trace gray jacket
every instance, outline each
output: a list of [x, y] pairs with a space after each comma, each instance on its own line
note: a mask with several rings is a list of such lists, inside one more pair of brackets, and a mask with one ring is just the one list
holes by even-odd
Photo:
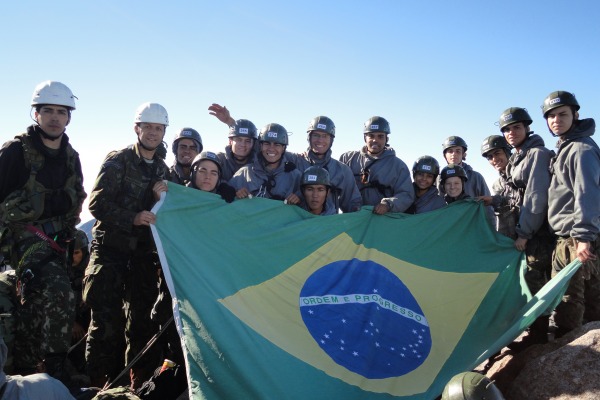
[[550, 183], [550, 176], [549, 167], [553, 152], [544, 147], [544, 140], [539, 136], [533, 133], [524, 141], [520, 151], [514, 153], [510, 158], [506, 170], [508, 185], [508, 189], [511, 193], [510, 195], [519, 209], [519, 221], [516, 227], [516, 235], [530, 240], [536, 232], [541, 228], [547, 218], [548, 190]]
[[600, 228], [600, 149], [596, 143], [591, 137], [595, 131], [595, 123], [593, 119], [585, 119], [580, 121], [559, 141], [557, 153], [551, 165], [552, 176], [548, 196], [549, 207], [548, 211], [550, 226], [557, 236], [566, 237], [572, 237], [583, 242], [592, 242], [597, 238]]
[[[224, 153], [218, 153], [217, 156], [221, 163], [222, 167], [222, 181], [229, 181], [235, 174], [243, 165], [237, 163], [232, 152], [231, 145], [226, 145]], [[255, 153], [253, 149], [249, 156], [249, 163], [245, 165], [252, 164], [255, 158]]]
[[317, 158], [315, 154], [309, 149], [305, 153], [299, 154], [286, 152], [286, 157], [295, 164], [302, 173], [309, 167], [314, 165], [323, 168], [327, 170], [329, 174], [331, 183], [331, 187], [327, 202], [327, 209], [333, 209], [336, 211], [351, 212], [360, 210], [362, 203], [361, 195], [356, 185], [352, 172], [348, 166], [337, 160], [331, 158], [331, 150], [328, 151], [322, 159]]
[[377, 158], [368, 154], [365, 146], [359, 151], [352, 151], [342, 154], [340, 161], [350, 167], [363, 200], [363, 204], [373, 206], [379, 204], [382, 200], [390, 206], [391, 212], [405, 212], [413, 202], [415, 197], [409, 170], [404, 162], [396, 156], [395, 151], [391, 148], [386, 148]]
[[253, 163], [240, 168], [229, 182], [230, 185], [234, 187], [236, 191], [244, 187], [254, 196], [279, 200], [283, 200], [292, 193], [296, 193], [299, 189], [300, 181], [302, 173], [292, 164], [286, 161], [285, 157], [283, 157], [279, 166], [273, 170], [268, 170], [264, 167], [262, 158], [259, 154], [256, 158]]
[[[410, 214], [418, 214], [435, 210], [446, 206], [446, 202], [439, 192], [435, 185], [432, 185], [425, 194], [420, 197], [415, 197], [415, 200], [411, 206], [406, 212]], [[413, 183], [413, 187], [416, 193], [416, 188]]]

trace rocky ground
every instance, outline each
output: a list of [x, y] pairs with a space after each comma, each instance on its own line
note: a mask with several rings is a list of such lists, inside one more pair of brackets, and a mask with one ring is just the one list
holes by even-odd
[[497, 386], [508, 400], [570, 400], [574, 399], [583, 400], [600, 400], [600, 322], [593, 322], [571, 332], [559, 339], [553, 340], [546, 344], [533, 345], [518, 353], [506, 348], [487, 365], [483, 364], [477, 368], [476, 372], [485, 373]]

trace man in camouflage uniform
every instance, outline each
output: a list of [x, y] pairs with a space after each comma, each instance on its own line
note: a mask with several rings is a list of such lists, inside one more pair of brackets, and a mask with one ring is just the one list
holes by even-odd
[[17, 278], [14, 270], [8, 270], [0, 273], [0, 337], [3, 337], [8, 349], [8, 355], [4, 367], [4, 371], [8, 374], [13, 374], [13, 361], [14, 327], [14, 311], [19, 301], [16, 295]]
[[[161, 105], [154, 103], [143, 103], [136, 112], [134, 130], [138, 138], [137, 143], [122, 150], [109, 153], [102, 165], [91, 195], [89, 209], [97, 221], [94, 226], [91, 256], [84, 280], [84, 300], [92, 310], [92, 318], [88, 332], [86, 358], [92, 385], [102, 387], [108, 379], [114, 378], [124, 366], [134, 358], [158, 329], [156, 324], [150, 320], [150, 312], [158, 293], [158, 259], [150, 228], [157, 217], [150, 211], [160, 191], [167, 190], [163, 180], [168, 178], [168, 168], [160, 154], [168, 120], [167, 112]], [[139, 360], [132, 369], [130, 374], [133, 388], [139, 387], [151, 373], [158, 361], [146, 357]], [[126, 345], [125, 364], [123, 358], [123, 349]], [[122, 338], [125, 330], [125, 344]]]
[[555, 310], [554, 318], [557, 328], [555, 335], [559, 337], [587, 322], [600, 320], [600, 149], [591, 137], [595, 131], [595, 122], [592, 118], [580, 120], [578, 111], [580, 107], [574, 95], [565, 91], [555, 91], [546, 97], [542, 106], [543, 115], [552, 134], [559, 137], [556, 154], [552, 161], [551, 168], [552, 176], [548, 194], [548, 218], [550, 226], [558, 238], [552, 261], [553, 276], [577, 257], [583, 264], [571, 279], [561, 302]]
[[15, 309], [15, 326], [14, 361], [16, 373], [27, 374], [44, 371], [61, 378], [63, 362], [69, 348], [74, 311], [74, 298], [67, 271], [68, 245], [74, 234], [85, 195], [79, 157], [69, 143], [65, 130], [71, 119], [71, 113], [75, 108], [75, 97], [67, 86], [57, 81], [44, 81], [35, 88], [31, 105], [35, 109], [34, 118], [36, 123], [28, 128], [27, 132], [6, 143], [0, 151], [0, 169], [3, 173], [0, 177], [0, 234], [3, 253], [16, 270], [17, 286], [20, 298]]

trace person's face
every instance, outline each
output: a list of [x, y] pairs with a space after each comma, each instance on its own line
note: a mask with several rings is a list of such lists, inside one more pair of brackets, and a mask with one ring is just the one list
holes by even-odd
[[368, 153], [372, 155], [377, 155], [381, 153], [385, 150], [385, 146], [387, 141], [387, 134], [384, 132], [371, 132], [365, 134], [364, 137]]
[[445, 192], [451, 197], [457, 197], [461, 194], [463, 187], [463, 183], [461, 178], [456, 176], [454, 176], [446, 179], [444, 185]]
[[195, 186], [201, 190], [210, 192], [215, 189], [219, 179], [219, 173], [218, 166], [213, 162], [209, 160], [202, 160], [198, 165], [195, 176]]
[[305, 185], [302, 190], [306, 201], [307, 205], [311, 211], [319, 211], [323, 209], [327, 197], [328, 191], [327, 186], [318, 184], [320, 185]]
[[182, 165], [189, 167], [191, 163], [198, 153], [197, 145], [195, 141], [191, 139], [183, 138], [185, 139], [180, 139], [177, 143], [177, 162]]
[[266, 161], [270, 163], [274, 163], [279, 162], [285, 150], [285, 146], [281, 144], [277, 143], [267, 142], [261, 142], [261, 152]]
[[138, 136], [139, 141], [143, 144], [143, 146], [149, 149], [155, 149], [162, 143], [165, 133], [165, 125], [156, 123], [140, 123], [135, 126], [135, 130]]
[[495, 149], [490, 151], [486, 155], [486, 157], [491, 166], [492, 166], [499, 172], [504, 171], [508, 163], [508, 158], [506, 152], [502, 149]]
[[69, 122], [69, 111], [66, 107], [55, 105], [43, 105], [40, 110], [35, 112], [35, 118], [40, 127], [45, 133], [51, 137], [59, 137], [64, 131]]
[[311, 149], [315, 154], [319, 155], [323, 155], [327, 153], [331, 146], [332, 142], [332, 137], [327, 133], [316, 131], [312, 131], [309, 136], [309, 144]]
[[452, 146], [445, 150], [444, 155], [445, 158], [448, 164], [454, 163], [452, 164], [460, 165], [462, 162], [465, 154], [464, 149], [462, 146]]
[[415, 175], [415, 183], [420, 190], [425, 190], [432, 186], [434, 182], [435, 178], [433, 174], [428, 173], [424, 172], [417, 172]]
[[72, 265], [75, 266], [79, 265], [82, 261], [83, 257], [83, 253], [82, 249], [77, 249], [73, 251], [72, 258]]
[[549, 111], [546, 117], [547, 123], [549, 128], [554, 134], [558, 136], [562, 135], [568, 131], [571, 127], [573, 123], [574, 119], [572, 108], [569, 106], [561, 106]]
[[503, 128], [502, 132], [506, 140], [511, 146], [515, 148], [519, 148], [525, 140], [527, 135], [527, 128], [522, 121], [517, 123], [511, 124]]
[[253, 138], [237, 136], [230, 138], [230, 143], [232, 150], [233, 154], [240, 158], [245, 158], [249, 155], [252, 150], [254, 142], [253, 144]]

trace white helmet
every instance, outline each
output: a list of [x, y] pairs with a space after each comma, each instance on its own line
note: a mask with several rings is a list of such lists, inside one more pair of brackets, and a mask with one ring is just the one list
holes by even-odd
[[157, 103], [152, 103], [148, 102], [139, 106], [136, 111], [134, 119], [134, 123], [154, 123], [161, 124], [166, 126], [170, 125], [169, 124], [168, 114], [165, 108], [161, 105]]
[[53, 81], [48, 80], [38, 84], [34, 90], [31, 103], [32, 107], [45, 104], [58, 105], [66, 107], [72, 110], [76, 110], [75, 101], [75, 97], [69, 88], [61, 82]]

